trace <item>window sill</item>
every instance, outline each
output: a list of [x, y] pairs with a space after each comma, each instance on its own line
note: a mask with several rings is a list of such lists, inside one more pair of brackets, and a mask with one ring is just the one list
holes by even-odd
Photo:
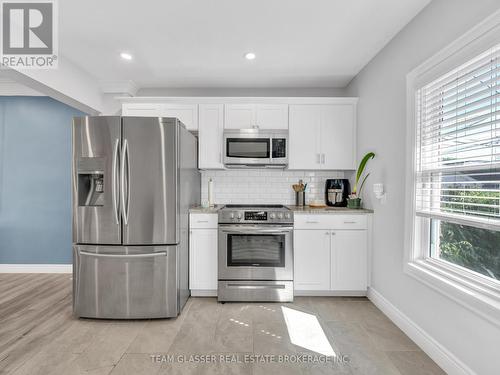
[[439, 261], [428, 259], [419, 259], [406, 263], [404, 272], [442, 294], [467, 308], [492, 323], [500, 327], [500, 291], [490, 283], [486, 283], [476, 281], [466, 275], [462, 275], [458, 271], [449, 269], [452, 267], [442, 266]]

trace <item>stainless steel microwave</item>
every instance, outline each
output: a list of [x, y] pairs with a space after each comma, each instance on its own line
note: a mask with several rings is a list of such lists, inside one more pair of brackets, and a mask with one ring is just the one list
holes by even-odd
[[285, 168], [288, 164], [288, 130], [236, 129], [229, 129], [224, 131], [224, 159], [224, 165], [228, 168]]

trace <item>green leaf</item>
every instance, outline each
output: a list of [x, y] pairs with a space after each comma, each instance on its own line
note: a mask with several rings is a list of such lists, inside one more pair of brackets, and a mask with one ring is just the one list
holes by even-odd
[[362, 195], [361, 194], [362, 189], [367, 179], [370, 174], [369, 172], [364, 178], [361, 184], [358, 192], [358, 196]]
[[375, 158], [375, 154], [372, 152], [370, 152], [365, 155], [360, 163], [358, 168], [355, 183], [352, 191], [355, 195], [357, 191], [357, 187], [361, 176], [364, 170], [369, 159]]
[[369, 159], [371, 159], [375, 157], [375, 154], [372, 152], [370, 152], [365, 155], [360, 163], [359, 167], [358, 167], [356, 179], [356, 185], [357, 185], [367, 163]]

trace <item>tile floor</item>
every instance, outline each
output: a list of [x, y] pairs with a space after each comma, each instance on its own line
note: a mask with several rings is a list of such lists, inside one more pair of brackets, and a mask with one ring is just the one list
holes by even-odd
[[[103, 321], [83, 319], [78, 320], [71, 317], [71, 281], [69, 275], [12, 275], [0, 274], [0, 374], [30, 375], [71, 374], [113, 375], [122, 374], [250, 374], [382, 374], [443, 374], [442, 370], [368, 300], [363, 298], [297, 297], [294, 303], [232, 303], [220, 304], [213, 298], [191, 298], [178, 318], [174, 319], [139, 321]], [[324, 354], [329, 356], [329, 362], [323, 364]]]

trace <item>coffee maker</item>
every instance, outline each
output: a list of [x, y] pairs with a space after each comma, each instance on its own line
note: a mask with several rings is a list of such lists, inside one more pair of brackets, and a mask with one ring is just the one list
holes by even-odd
[[334, 207], [347, 207], [347, 199], [350, 192], [350, 185], [348, 179], [327, 179], [325, 185], [325, 200], [327, 205]]

